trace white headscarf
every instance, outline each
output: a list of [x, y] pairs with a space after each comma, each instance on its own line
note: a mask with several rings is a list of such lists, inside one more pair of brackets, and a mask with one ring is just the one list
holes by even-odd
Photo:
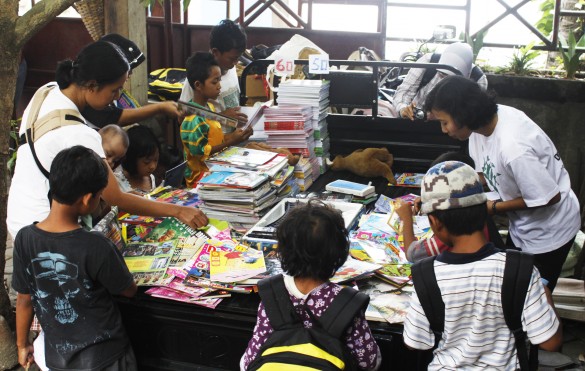
[[[471, 46], [465, 43], [458, 42], [451, 44], [444, 49], [438, 62], [440, 64], [445, 64], [454, 67], [461, 72], [464, 77], [469, 78], [472, 68], [473, 52]], [[455, 74], [451, 71], [438, 69], [440, 71], [450, 75]]]

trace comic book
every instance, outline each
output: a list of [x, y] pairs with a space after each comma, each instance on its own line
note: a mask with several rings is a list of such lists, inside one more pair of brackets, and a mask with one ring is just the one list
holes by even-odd
[[349, 256], [343, 266], [338, 269], [335, 274], [330, 281], [336, 283], [344, 282], [352, 280], [357, 280], [368, 277], [372, 276], [374, 271], [382, 267], [380, 264], [376, 264], [357, 260]]
[[239, 250], [229, 251], [211, 251], [210, 256], [210, 279], [217, 282], [230, 283], [239, 282], [253, 277], [259, 274], [266, 272], [266, 268], [262, 251], [256, 250], [251, 248], [247, 248], [243, 251]]
[[180, 237], [190, 237], [196, 235], [197, 231], [183, 223], [175, 218], [166, 218], [152, 230], [144, 239], [145, 242], [162, 242], [171, 240], [176, 239]]
[[220, 298], [216, 298], [204, 299], [194, 298], [187, 294], [165, 287], [153, 287], [145, 292], [145, 293], [154, 297], [166, 299], [203, 306], [211, 309], [215, 309], [222, 299]]
[[407, 312], [410, 307], [410, 295], [406, 294], [386, 293], [378, 296], [371, 301], [371, 305], [377, 309], [388, 323], [403, 323], [406, 317]]

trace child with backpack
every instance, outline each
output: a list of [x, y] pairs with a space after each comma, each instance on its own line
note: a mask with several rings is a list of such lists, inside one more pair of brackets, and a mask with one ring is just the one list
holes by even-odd
[[[508, 370], [527, 369], [527, 355], [525, 349], [525, 337], [519, 336], [524, 329], [531, 344], [538, 344], [541, 349], [554, 351], [560, 347], [562, 340], [562, 333], [559, 321], [545, 294], [538, 270], [532, 266], [531, 255], [514, 251], [505, 253], [486, 241], [483, 231], [487, 215], [486, 199], [480, 179], [473, 168], [458, 161], [447, 161], [433, 166], [424, 176], [421, 191], [421, 213], [428, 214], [431, 227], [436, 236], [451, 248], [435, 257], [425, 259], [413, 265], [412, 274], [416, 292], [411, 299], [411, 306], [405, 319], [403, 335], [405, 344], [411, 348], [425, 350], [436, 347], [429, 370], [446, 369], [493, 369]], [[520, 261], [513, 271], [527, 270], [526, 276], [519, 273], [515, 283], [508, 279], [511, 262], [519, 256]], [[442, 321], [435, 321], [437, 315], [443, 315]], [[514, 326], [510, 318], [515, 318], [519, 324]], [[521, 278], [525, 278], [524, 288], [519, 283]], [[516, 310], [516, 314], [510, 317], [510, 313]], [[531, 356], [537, 353], [530, 351]]]
[[[289, 212], [277, 229], [278, 252], [284, 274], [264, 280], [259, 283], [259, 290], [262, 301], [259, 306], [257, 321], [252, 337], [240, 362], [241, 370], [254, 370], [263, 365], [268, 368], [272, 362], [301, 365], [305, 357], [295, 352], [293, 348], [308, 341], [295, 341], [306, 332], [317, 333], [316, 338], [326, 338], [328, 343], [337, 342], [346, 356], [332, 356], [330, 350], [327, 365], [318, 362], [324, 362], [318, 357], [310, 357], [313, 368], [302, 369], [352, 369], [352, 365], [367, 370], [377, 370], [381, 362], [381, 354], [363, 314], [369, 297], [350, 288], [344, 288], [329, 281], [336, 271], [347, 260], [349, 245], [347, 233], [341, 213], [321, 203], [310, 201], [306, 205], [296, 207]], [[273, 351], [280, 346], [286, 346], [290, 351], [283, 353]], [[276, 303], [286, 304], [284, 308]], [[275, 353], [272, 357], [267, 353]]]
[[[137, 287], [120, 253], [114, 244], [100, 233], [87, 231], [79, 226], [78, 218], [92, 212], [97, 206], [108, 181], [109, 167], [92, 149], [81, 146], [73, 146], [58, 153], [51, 165], [49, 182], [52, 194], [52, 206], [47, 217], [39, 222], [22, 228], [16, 236], [14, 244], [14, 272], [12, 285], [17, 293], [16, 314], [17, 327], [16, 331], [19, 363], [26, 368], [34, 361], [37, 353], [44, 353], [46, 366], [53, 370], [137, 370], [137, 364], [119, 311], [111, 295], [134, 296]], [[44, 331], [44, 343], [35, 341], [35, 349], [29, 341], [29, 330], [33, 317], [33, 308]]]
[[[224, 135], [220, 122], [195, 115], [191, 115], [186, 117], [182, 123], [180, 132], [184, 154], [187, 165], [185, 172], [186, 185], [190, 188], [194, 187], [196, 183], [207, 169], [204, 162], [210, 155], [220, 151], [227, 147], [239, 144], [246, 140], [252, 135], [253, 131], [251, 127], [245, 130], [237, 129], [231, 133]], [[187, 59], [186, 64], [188, 82], [193, 89], [194, 93], [191, 103], [199, 107], [215, 111], [215, 107], [210, 101], [215, 99], [219, 96], [221, 88], [221, 69], [211, 53], [205, 52], [198, 52]]]

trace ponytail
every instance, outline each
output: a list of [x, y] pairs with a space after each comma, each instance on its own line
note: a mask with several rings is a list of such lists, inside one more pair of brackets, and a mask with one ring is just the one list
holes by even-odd
[[74, 63], [71, 59], [67, 59], [59, 62], [57, 66], [56, 73], [56, 77], [55, 79], [60, 89], [64, 89], [68, 87], [74, 80]]
[[97, 41], [88, 45], [81, 50], [74, 61], [69, 59], [59, 62], [56, 72], [56, 80], [60, 89], [66, 88], [72, 83], [82, 86], [87, 86], [90, 81], [95, 81], [99, 87], [116, 81], [123, 75], [130, 70], [130, 66], [123, 52], [115, 45], [106, 41]]

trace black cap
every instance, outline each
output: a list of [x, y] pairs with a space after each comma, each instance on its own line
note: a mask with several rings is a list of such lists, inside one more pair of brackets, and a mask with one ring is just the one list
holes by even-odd
[[145, 60], [145, 56], [134, 42], [120, 35], [115, 33], [104, 35], [101, 40], [113, 43], [120, 48], [126, 57], [130, 66], [132, 70], [137, 67]]

